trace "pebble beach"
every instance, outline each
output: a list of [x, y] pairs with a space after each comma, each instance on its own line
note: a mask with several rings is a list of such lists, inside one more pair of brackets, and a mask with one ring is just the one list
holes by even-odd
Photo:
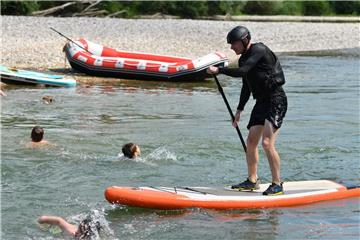
[[237, 25], [246, 25], [252, 33], [253, 42], [262, 42], [266, 44], [277, 53], [283, 53], [305, 51], [333, 50], [347, 48], [358, 48], [360, 40], [359, 29], [359, 23], [332, 23], [310, 22], [265, 22], [231, 21], [190, 20], [170, 19], [133, 19], [72, 17], [68, 18], [46, 17], [1, 16], [2, 29], [1, 64], [11, 67], [34, 69], [45, 69], [64, 68], [65, 64], [62, 49], [67, 40], [51, 30], [50, 26], [72, 39], [85, 38], [96, 43], [126, 51], [145, 52], [194, 58], [202, 56], [217, 50], [226, 54], [231, 62], [235, 62], [236, 57], [226, 42], [226, 34], [233, 27]]

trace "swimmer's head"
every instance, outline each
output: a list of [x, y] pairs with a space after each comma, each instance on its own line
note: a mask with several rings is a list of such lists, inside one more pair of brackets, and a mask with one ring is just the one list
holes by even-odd
[[99, 232], [101, 229], [100, 223], [98, 222], [93, 222], [89, 219], [84, 219], [79, 225], [77, 230], [75, 234], [75, 239], [80, 240], [84, 240], [93, 239], [91, 238], [95, 235], [94, 232], [95, 231], [99, 233]]
[[132, 158], [134, 158], [140, 156], [141, 152], [139, 146], [133, 143], [128, 143], [124, 145], [123, 144], [122, 151], [125, 157]]
[[33, 142], [38, 142], [42, 141], [44, 133], [44, 132], [43, 128], [39, 127], [40, 126], [35, 126], [32, 130], [31, 134], [31, 138]]
[[54, 102], [55, 100], [52, 96], [48, 95], [46, 95], [42, 97], [42, 100], [45, 102], [43, 103], [49, 104]]

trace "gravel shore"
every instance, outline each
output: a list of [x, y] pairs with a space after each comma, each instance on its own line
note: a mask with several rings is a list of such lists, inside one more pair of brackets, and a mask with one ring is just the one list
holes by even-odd
[[256, 42], [263, 42], [276, 52], [287, 52], [308, 51], [329, 50], [347, 48], [358, 48], [360, 42], [359, 23], [332, 23], [276, 22], [215, 21], [195, 20], [164, 20], [100, 18], [73, 18], [6, 16], [1, 16], [2, 26], [2, 45], [1, 64], [12, 67], [37, 69], [58, 68], [64, 68], [64, 55], [61, 50], [67, 40], [50, 30], [51, 26], [74, 40], [82, 37], [97, 43], [123, 50], [180, 56], [194, 58], [202, 56], [216, 50], [223, 51], [233, 62], [236, 58], [226, 42], [226, 34], [233, 27], [237, 25], [246, 25], [252, 33], [252, 39]]

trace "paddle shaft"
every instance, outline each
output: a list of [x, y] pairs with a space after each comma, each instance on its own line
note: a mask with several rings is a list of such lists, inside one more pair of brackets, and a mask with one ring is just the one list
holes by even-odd
[[92, 53], [80, 45], [75, 42], [71, 39], [67, 37], [53, 28], [51, 26], [50, 29], [54, 31], [60, 35], [65, 38], [69, 41], [73, 43], [79, 47], [92, 55]]
[[[235, 118], [233, 113], [228, 102], [223, 90], [220, 84], [216, 75], [214, 73], [214, 78], [218, 87], [218, 89], [225, 103], [232, 120], [233, 123], [235, 119]], [[239, 128], [237, 124], [236, 126], [236, 130], [240, 139], [242, 145], [245, 152], [247, 151], [246, 145]]]

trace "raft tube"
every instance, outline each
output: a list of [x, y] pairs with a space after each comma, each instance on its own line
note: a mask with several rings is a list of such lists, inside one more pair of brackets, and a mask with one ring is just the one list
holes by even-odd
[[128, 79], [153, 80], [166, 80], [173, 81], [200, 80], [211, 76], [206, 73], [206, 69], [211, 65], [223, 67], [228, 65], [228, 60], [226, 56], [219, 52], [212, 53], [194, 60], [187, 58], [169, 56], [144, 53], [129, 52], [121, 51], [97, 44], [84, 39], [80, 39], [74, 43], [69, 41], [64, 47], [65, 54], [72, 68], [89, 75], [98, 76], [104, 76]]

